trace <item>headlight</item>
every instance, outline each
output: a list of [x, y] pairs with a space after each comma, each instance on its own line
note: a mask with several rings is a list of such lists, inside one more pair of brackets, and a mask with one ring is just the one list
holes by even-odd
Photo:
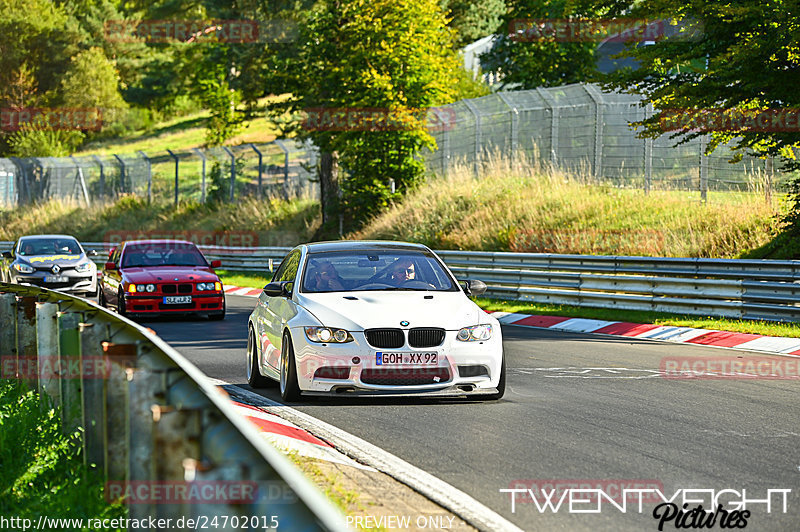
[[332, 329], [325, 327], [305, 327], [304, 330], [307, 337], [311, 342], [326, 343], [345, 343], [353, 341], [353, 338], [348, 331], [341, 329]]
[[16, 269], [19, 273], [28, 274], [34, 273], [34, 268], [28, 265], [20, 263], [15, 263], [14, 265], [14, 269]]
[[80, 264], [76, 267], [76, 271], [80, 273], [90, 272], [94, 264], [92, 261]]
[[492, 327], [489, 323], [485, 325], [476, 325], [460, 329], [457, 335], [457, 340], [466, 342], [473, 341], [482, 341], [490, 339], [492, 335]]

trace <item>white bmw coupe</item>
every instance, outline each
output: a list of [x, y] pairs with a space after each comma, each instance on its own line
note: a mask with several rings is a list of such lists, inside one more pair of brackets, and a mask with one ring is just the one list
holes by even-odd
[[505, 390], [505, 367], [500, 323], [466, 296], [483, 294], [487, 285], [477, 280], [459, 282], [435, 253], [423, 245], [390, 242], [340, 241], [307, 244], [296, 247], [286, 256], [261, 294], [248, 322], [247, 375], [251, 387], [264, 387], [279, 381], [281, 395], [285, 400], [295, 401], [302, 395], [369, 395], [392, 394], [464, 395], [493, 400], [501, 398]]

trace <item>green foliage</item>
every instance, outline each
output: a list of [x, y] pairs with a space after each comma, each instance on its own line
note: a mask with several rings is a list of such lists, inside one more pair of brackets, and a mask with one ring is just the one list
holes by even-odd
[[32, 391], [27, 391], [17, 382], [0, 379], [0, 469], [3, 473], [0, 477], [0, 515], [34, 519], [41, 515], [56, 517], [87, 518], [112, 518], [126, 516], [123, 504], [108, 505], [103, 499], [103, 482], [94, 472], [90, 472], [83, 463], [79, 432], [64, 436], [55, 410], [43, 407], [37, 394]]
[[211, 117], [207, 125], [206, 142], [208, 146], [220, 146], [239, 131], [243, 118], [242, 113], [237, 111], [236, 107], [240, 101], [240, 94], [234, 89], [230, 88], [224, 69], [219, 66], [217, 68], [211, 69], [207, 72], [206, 76], [199, 79], [197, 89], [200, 101], [211, 111]]
[[[654, 137], [664, 134], [661, 124], [665, 109], [721, 109], [732, 110], [782, 108], [797, 108], [800, 103], [797, 87], [800, 80], [800, 18], [796, 2], [787, 0], [740, 0], [734, 3], [721, 0], [653, 0], [635, 4], [630, 16], [645, 18], [672, 18], [689, 28], [684, 37], [661, 40], [650, 46], [632, 48], [624, 54], [636, 59], [640, 65], [639, 69], [616, 72], [608, 80], [607, 87], [641, 94], [658, 110], [652, 118], [643, 122], [644, 135]], [[721, 143], [738, 138], [734, 145], [740, 154], [749, 149], [758, 154], [783, 157], [787, 166], [800, 167], [792, 150], [800, 147], [800, 135], [795, 131], [783, 132], [731, 130], [715, 132], [709, 145], [709, 152]], [[680, 132], [672, 136], [678, 141], [685, 141], [703, 134], [695, 129]]]
[[433, 138], [426, 129], [425, 109], [451, 101], [457, 96], [452, 80], [458, 76], [459, 62], [452, 48], [454, 32], [446, 27], [446, 18], [435, 0], [350, 0], [320, 3], [301, 27], [298, 56], [287, 62], [288, 86], [294, 97], [271, 107], [272, 115], [280, 117], [288, 112], [297, 116], [311, 108], [346, 110], [367, 108], [385, 110], [399, 117], [406, 125], [398, 128], [361, 127], [348, 131], [303, 129], [299, 121], [287, 124], [284, 132], [311, 139], [324, 152], [337, 153], [344, 169], [341, 188], [345, 193], [341, 202], [348, 222], [356, 226], [384, 207], [395, 197], [390, 191], [390, 179], [394, 179], [397, 190], [401, 193], [415, 185], [421, 177], [422, 168], [413, 158], [420, 148], [433, 146]]
[[495, 33], [501, 25], [504, 16], [506, 12], [506, 0], [442, 0], [441, 4], [443, 9], [451, 19], [449, 26], [457, 31], [456, 46], [460, 48], [477, 40]]
[[605, 18], [612, 15], [616, 8], [604, 5], [602, 1], [548, 0], [507, 0], [508, 9], [498, 30], [500, 35], [492, 49], [480, 58], [484, 71], [497, 72], [502, 76], [502, 86], [519, 90], [562, 85], [593, 80], [596, 76], [595, 51], [598, 43], [590, 42], [558, 42], [552, 39], [544, 40], [518, 41], [512, 40], [509, 34], [510, 22], [517, 20], [529, 20], [579, 18]]

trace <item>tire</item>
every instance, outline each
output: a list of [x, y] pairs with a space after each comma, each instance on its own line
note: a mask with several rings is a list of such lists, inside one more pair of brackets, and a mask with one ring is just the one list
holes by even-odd
[[297, 379], [297, 373], [293, 346], [291, 341], [291, 337], [288, 333], [284, 333], [281, 347], [280, 390], [282, 398], [286, 401], [299, 401], [301, 394]]
[[504, 395], [506, 386], [506, 372], [505, 357], [503, 353], [503, 356], [501, 366], [501, 372], [500, 379], [497, 386], [497, 392], [495, 393], [481, 396], [482, 399], [488, 401], [497, 400], [501, 399]]
[[127, 310], [126, 312], [125, 306], [124, 293], [121, 289], [118, 294], [117, 311], [118, 314], [124, 317], [128, 317]]
[[223, 300], [223, 304], [222, 311], [217, 313], [210, 313], [209, 315], [209, 319], [215, 321], [220, 321], [225, 319], [226, 313], [226, 303], [224, 297]]
[[247, 378], [249, 385], [253, 388], [262, 388], [274, 386], [275, 381], [261, 375], [258, 365], [257, 345], [254, 331], [252, 327], [248, 327], [247, 360]]

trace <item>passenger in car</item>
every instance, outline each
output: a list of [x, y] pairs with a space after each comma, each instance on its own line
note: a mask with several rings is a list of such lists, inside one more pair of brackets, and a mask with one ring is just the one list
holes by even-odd
[[328, 261], [319, 261], [315, 269], [309, 278], [310, 282], [309, 289], [317, 291], [329, 291], [344, 290], [344, 281], [339, 275], [334, 266]]

